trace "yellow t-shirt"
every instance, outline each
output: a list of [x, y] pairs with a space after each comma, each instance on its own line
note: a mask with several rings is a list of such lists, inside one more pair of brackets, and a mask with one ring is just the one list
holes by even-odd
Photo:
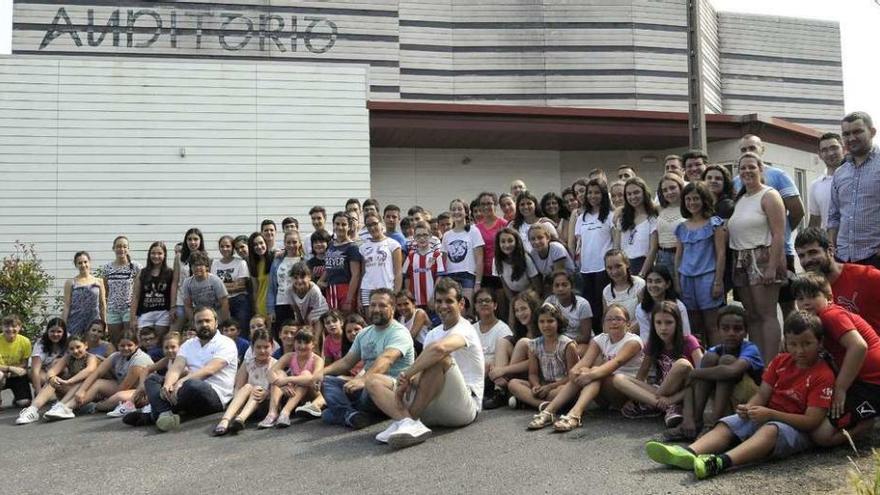
[[256, 313], [264, 315], [268, 314], [267, 308], [269, 284], [270, 281], [269, 274], [265, 272], [265, 260], [260, 260], [257, 264], [256, 287], [255, 286]]
[[5, 335], [0, 335], [0, 364], [10, 366], [26, 367], [27, 363], [32, 351], [32, 346], [30, 340], [26, 337], [19, 334], [14, 338], [12, 342], [7, 341]]

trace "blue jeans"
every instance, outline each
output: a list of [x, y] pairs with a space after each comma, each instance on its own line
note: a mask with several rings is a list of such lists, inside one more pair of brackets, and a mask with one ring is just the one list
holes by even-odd
[[240, 334], [243, 338], [248, 339], [250, 334], [249, 325], [252, 309], [250, 300], [246, 293], [229, 298], [229, 303], [230, 315], [239, 325]]
[[184, 411], [191, 416], [197, 417], [224, 411], [224, 406], [218, 395], [208, 383], [202, 380], [186, 380], [177, 393], [177, 404], [173, 406], [161, 396], [161, 391], [164, 384], [165, 377], [157, 374], [151, 374], [145, 382], [145, 391], [152, 409], [152, 418], [154, 422], [161, 413], [168, 411], [179, 412]]
[[322, 385], [322, 394], [326, 402], [326, 407], [322, 414], [323, 421], [328, 424], [347, 426], [351, 427], [350, 419], [352, 415], [358, 412], [364, 413], [373, 423], [384, 417], [383, 413], [375, 406], [365, 388], [350, 395], [345, 392], [343, 388], [346, 382], [337, 376], [325, 376]]

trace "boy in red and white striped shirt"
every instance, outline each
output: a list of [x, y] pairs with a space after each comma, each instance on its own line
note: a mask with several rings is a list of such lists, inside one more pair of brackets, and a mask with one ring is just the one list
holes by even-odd
[[443, 259], [439, 246], [433, 248], [430, 244], [431, 233], [429, 225], [425, 222], [418, 222], [415, 227], [415, 245], [408, 255], [403, 267], [406, 290], [412, 294], [418, 307], [425, 309], [432, 305], [434, 286], [439, 274], [445, 271]]

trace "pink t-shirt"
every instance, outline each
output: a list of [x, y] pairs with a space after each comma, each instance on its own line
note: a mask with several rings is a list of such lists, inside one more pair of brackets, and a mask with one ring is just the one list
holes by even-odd
[[486, 227], [482, 221], [476, 225], [484, 241], [483, 261], [484, 267], [483, 272], [484, 276], [487, 275], [492, 274], [492, 266], [494, 259], [494, 245], [497, 232], [507, 226], [507, 221], [499, 217], [491, 227]]
[[341, 338], [336, 339], [326, 336], [323, 342], [322, 353], [324, 358], [329, 364], [341, 358], [342, 356], [342, 345]]

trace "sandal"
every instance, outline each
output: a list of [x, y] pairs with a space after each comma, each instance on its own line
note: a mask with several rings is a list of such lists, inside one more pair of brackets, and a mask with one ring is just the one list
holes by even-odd
[[277, 417], [276, 415], [268, 415], [256, 426], [260, 429], [272, 428], [275, 424]]
[[534, 414], [532, 421], [529, 423], [527, 428], [530, 430], [536, 430], [541, 429], [554, 423], [556, 417], [551, 413], [546, 411], [542, 411], [535, 415]]
[[233, 419], [229, 426], [228, 431], [231, 434], [236, 434], [245, 428], [245, 424], [242, 419], [237, 417], [237, 418]]
[[226, 418], [221, 418], [221, 419], [212, 431], [212, 436], [225, 436], [228, 432], [228, 428], [230, 420]]
[[582, 421], [581, 417], [577, 416], [569, 415], [563, 415], [554, 423], [553, 427], [556, 432], [568, 432], [574, 429], [582, 426]]

